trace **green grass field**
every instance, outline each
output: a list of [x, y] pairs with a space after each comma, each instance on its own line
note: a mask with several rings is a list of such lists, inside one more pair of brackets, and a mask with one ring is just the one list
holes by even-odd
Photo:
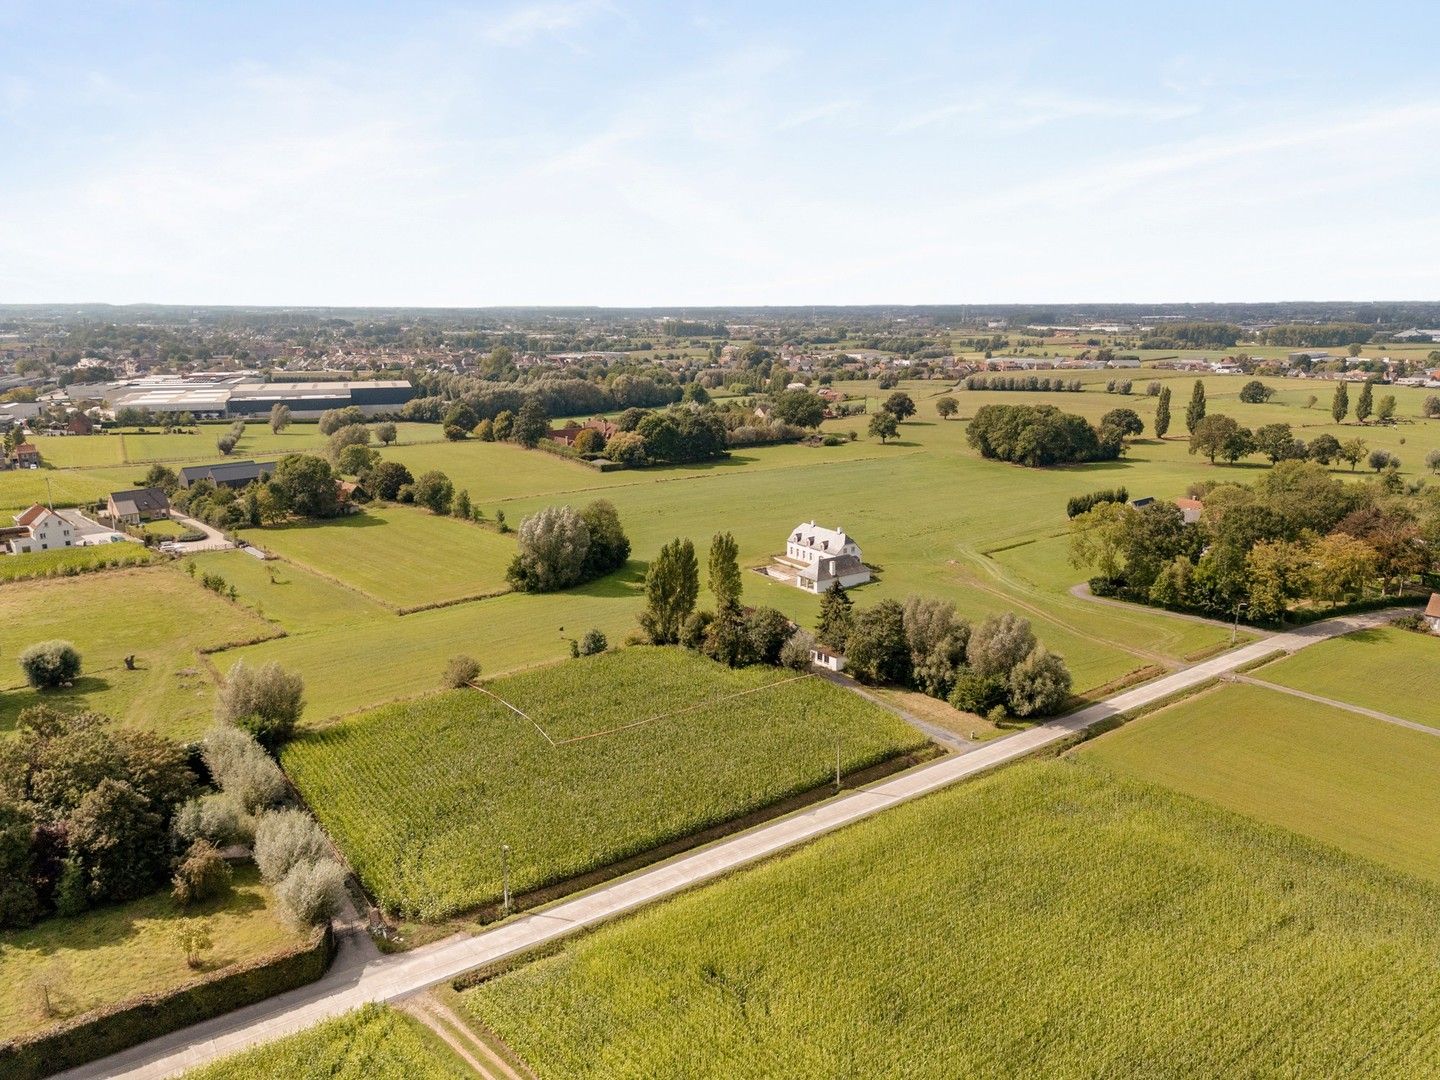
[[[282, 753], [286, 771], [382, 905], [429, 920], [496, 900], [501, 890], [501, 843], [512, 846], [511, 887], [521, 892], [568, 879], [813, 788], [833, 776], [837, 737], [846, 772], [925, 744], [925, 740], [893, 715], [819, 679], [759, 667], [734, 671], [679, 649], [632, 648], [495, 680], [489, 689], [533, 718], [533, 723], [476, 690], [453, 691], [385, 708], [300, 737]], [[584, 741], [563, 743], [564, 738], [604, 731], [697, 705], [689, 711]], [[758, 693], [719, 700], [761, 686]]]
[[501, 592], [508, 589], [504, 574], [515, 551], [514, 537], [415, 508], [393, 506], [368, 508], [362, 512], [332, 520], [246, 531], [244, 538], [304, 568], [332, 578], [384, 604], [404, 608]]
[[[216, 659], [276, 660], [307, 680], [307, 718], [328, 718], [428, 690], [448, 655], [470, 651], [492, 675], [564, 657], [570, 639], [595, 626], [617, 643], [631, 630], [642, 601], [636, 579], [659, 546], [675, 535], [690, 536], [702, 550], [717, 529], [733, 529], [746, 567], [766, 562], [797, 522], [814, 519], [851, 530], [879, 578], [854, 594], [859, 605], [917, 593], [951, 599], [969, 619], [1013, 609], [1031, 620], [1043, 642], [1066, 657], [1081, 697], [1225, 646], [1229, 631], [1146, 609], [1121, 610], [1074, 597], [1067, 590], [1084, 576], [1066, 563], [1065, 501], [1074, 494], [1124, 483], [1134, 496], [1174, 497], [1199, 477], [1255, 479], [1265, 465], [1212, 466], [1188, 453], [1180, 418], [1193, 376], [1172, 372], [1126, 373], [1140, 390], [1152, 378], [1171, 383], [1177, 395], [1177, 431], [1167, 440], [1140, 439], [1121, 462], [1034, 471], [982, 460], [965, 444], [963, 420], [939, 421], [933, 402], [951, 388], [940, 382], [906, 382], [921, 411], [890, 446], [865, 438], [837, 447], [780, 446], [738, 451], [722, 463], [601, 474], [580, 464], [507, 444], [441, 441], [434, 425], [401, 425], [401, 444], [384, 452], [417, 472], [441, 468], [491, 517], [502, 508], [512, 526], [541, 506], [606, 497], [616, 504], [633, 544], [634, 559], [627, 571], [558, 596], [508, 596], [395, 618], [394, 611], [501, 590], [513, 539], [403, 507], [381, 508], [342, 522], [253, 531], [255, 540], [285, 556], [284, 584], [269, 584], [264, 565], [236, 570], [242, 598], [278, 620], [290, 636]], [[1326, 396], [1333, 384], [1280, 379], [1271, 405], [1238, 403], [1239, 377], [1206, 378], [1211, 410], [1228, 412], [1250, 426], [1286, 420], [1306, 439], [1327, 429], [1346, 439], [1357, 434], [1401, 456], [1407, 477], [1419, 475], [1425, 451], [1440, 444], [1440, 421], [1418, 420], [1422, 392], [1396, 388], [1403, 423], [1386, 428], [1331, 424], [1326, 401], [1304, 409], [1305, 395]], [[53, 481], [57, 503], [98, 497], [139, 480], [143, 466], [55, 469], [0, 473], [0, 507], [15, 509], [45, 497], [45, 479]], [[1043, 394], [955, 391], [964, 418], [986, 402], [1051, 403], [1096, 420], [1111, 408], [1128, 405], [1150, 423], [1155, 399], [1104, 393], [1111, 372], [1081, 372], [1087, 392]], [[747, 573], [745, 602], [772, 605], [804, 624], [814, 623], [819, 603], [801, 592]], [[293, 440], [318, 440], [318, 428], [301, 424], [276, 437], [263, 425], [249, 425], [243, 453], [280, 452]], [[157, 441], [138, 454], [216, 461], [207, 427], [204, 446], [176, 442], [201, 436], [123, 435]], [[865, 430], [864, 416], [827, 422], [827, 431]], [[876, 404], [875, 383], [851, 383], [840, 388]], [[329, 610], [354, 612], [355, 619], [330, 618]]]
[[1086, 744], [1079, 756], [1117, 772], [1153, 781], [1407, 872], [1440, 882], [1440, 785], [1440, 738], [1253, 685], [1235, 684], [1191, 698]]
[[[174, 563], [148, 568], [102, 572], [55, 580], [17, 583], [0, 589], [0, 657], [4, 658], [0, 686], [0, 731], [11, 730], [21, 709], [40, 702], [93, 709], [124, 723], [143, 724], [182, 739], [197, 735], [208, 725], [213, 706], [214, 684], [197, 650], [276, 633], [277, 629], [245, 609], [204, 590]], [[71, 639], [83, 657], [82, 675], [72, 689], [38, 692], [27, 688], [14, 657], [28, 645], [54, 638]], [[126, 670], [123, 657], [136, 655], [136, 670]]]
[[1154, 786], [1111, 779], [1087, 763], [1062, 760], [1022, 765], [886, 813], [786, 856], [566, 943], [562, 951], [464, 993], [467, 1010], [501, 1035], [540, 1076], [590, 1077], [873, 1076], [1387, 1076], [1424, 1074], [1440, 1059], [1440, 976], [1435, 888]]
[[[48, 1026], [60, 1019], [123, 1000], [139, 993], [157, 993], [233, 964], [278, 951], [301, 940], [272, 910], [272, 899], [253, 866], [237, 868], [229, 895], [196, 905], [189, 913], [209, 920], [214, 947], [204, 955], [200, 972], [188, 968], [184, 952], [168, 936], [178, 910], [166, 891], [126, 904], [99, 908], [71, 918], [49, 918], [31, 929], [0, 932], [0, 1041]], [[59, 1016], [46, 1017], [39, 1008], [39, 982], [51, 984], [51, 997]]]
[[0, 582], [13, 582], [45, 578], [71, 576], [78, 572], [86, 572], [105, 567], [115, 567], [146, 564], [154, 558], [153, 553], [140, 544], [122, 543], [66, 548], [0, 557]]
[[183, 1074], [184, 1080], [395, 1080], [469, 1080], [475, 1076], [441, 1041], [416, 1021], [391, 1008], [371, 1004], [355, 1012], [321, 1024], [300, 1033]]
[[1257, 678], [1351, 704], [1362, 706], [1440, 728], [1440, 637], [1387, 628], [1360, 631], [1310, 647], [1252, 673]]

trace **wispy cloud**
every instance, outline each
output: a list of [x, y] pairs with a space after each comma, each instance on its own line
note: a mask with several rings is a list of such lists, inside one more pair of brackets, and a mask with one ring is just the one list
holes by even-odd
[[523, 4], [485, 23], [481, 31], [483, 37], [493, 44], [512, 47], [526, 45], [537, 38], [577, 29], [603, 13], [614, 10], [611, 4], [598, 0], [574, 0], [574, 2], [540, 2]]
[[1023, 94], [1012, 97], [987, 94], [980, 96], [962, 98], [903, 117], [895, 126], [896, 132], [907, 132], [938, 125], [963, 117], [971, 117], [993, 130], [1021, 130], [1058, 122], [1081, 120], [1134, 120], [1152, 122], [1171, 121], [1194, 115], [1200, 111], [1199, 105], [1185, 102], [1160, 103], [1148, 101], [1099, 98], [1071, 97], [1060, 94]]

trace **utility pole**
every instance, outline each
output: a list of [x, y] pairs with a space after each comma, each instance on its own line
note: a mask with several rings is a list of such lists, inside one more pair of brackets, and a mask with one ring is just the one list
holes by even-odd
[[53, 512], [53, 493], [51, 485], [52, 481], [49, 477], [46, 478], [47, 494], [47, 504], [49, 509]]
[[503, 909], [504, 914], [509, 916], [511, 908], [511, 902], [509, 876], [509, 857], [511, 849], [508, 844], [502, 844], [500, 849], [502, 857], [502, 875]]
[[841, 740], [838, 734], [835, 741], [835, 787], [837, 795], [841, 789]]

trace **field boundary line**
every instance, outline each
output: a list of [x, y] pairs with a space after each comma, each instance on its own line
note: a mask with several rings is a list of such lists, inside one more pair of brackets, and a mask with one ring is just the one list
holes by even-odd
[[476, 682], [472, 681], [467, 685], [495, 700], [518, 715], [530, 722], [548, 743], [552, 748], [557, 745], [554, 739], [531, 717], [516, 706]]
[[667, 718], [711, 707], [734, 699], [815, 677], [807, 673], [703, 702], [665, 713], [658, 714], [609, 729], [563, 739], [551, 745], [565, 745], [601, 737], [628, 730]]

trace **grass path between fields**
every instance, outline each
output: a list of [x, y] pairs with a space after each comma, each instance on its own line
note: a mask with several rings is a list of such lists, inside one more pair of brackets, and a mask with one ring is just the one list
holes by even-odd
[[750, 865], [903, 803], [1058, 745], [1101, 722], [1156, 703], [1224, 675], [1279, 649], [1293, 653], [1333, 637], [1386, 623], [1398, 613], [1392, 610], [1331, 619], [1266, 639], [1191, 666], [1078, 711], [962, 754], [949, 756], [835, 798], [543, 908], [532, 911], [473, 936], [451, 938], [411, 952], [387, 956], [367, 964], [361, 972], [332, 972], [313, 985], [196, 1025], [61, 1075], [67, 1080], [98, 1080], [103, 1077], [150, 1080], [297, 1032], [372, 1002], [396, 1001], [474, 969], [513, 958]]
[[1319, 704], [1365, 716], [1436, 737], [1440, 737], [1440, 729], [1376, 710], [1326, 697], [1251, 676], [1240, 674], [1230, 676], [1233, 681], [1246, 683], [1300, 698]]

